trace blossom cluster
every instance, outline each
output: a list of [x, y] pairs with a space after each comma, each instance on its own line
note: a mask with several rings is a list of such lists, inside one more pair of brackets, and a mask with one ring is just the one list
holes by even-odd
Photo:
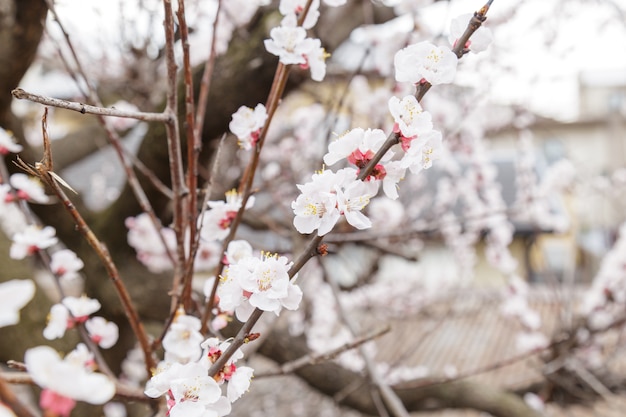
[[92, 299], [85, 296], [77, 297], [67, 296], [59, 303], [53, 305], [48, 316], [48, 322], [43, 334], [46, 339], [51, 340], [63, 337], [66, 330], [74, 327], [78, 324], [84, 324], [90, 338], [103, 349], [107, 349], [113, 346], [118, 341], [119, 331], [117, 325], [99, 316], [90, 317], [90, 315], [99, 310], [101, 306], [98, 300]]
[[[246, 321], [255, 309], [272, 312], [278, 315], [284, 307], [293, 311], [298, 308], [302, 298], [302, 291], [289, 277], [289, 269], [292, 265], [286, 257], [275, 254], [263, 253], [259, 256], [254, 256], [252, 248], [246, 241], [231, 241], [225, 255], [226, 267], [219, 279], [217, 290], [218, 308], [223, 312], [233, 312], [240, 321]], [[205, 286], [205, 295], [209, 297], [214, 282], [210, 279]]]
[[201, 326], [199, 319], [179, 311], [163, 342], [166, 357], [158, 366], [154, 374], [146, 384], [145, 394], [153, 398], [157, 398], [163, 395], [167, 396], [168, 416], [201, 417], [215, 417], [224, 416], [230, 413], [232, 403], [247, 391], [253, 374], [253, 369], [246, 366], [239, 366], [235, 363], [243, 357], [243, 353], [238, 349], [215, 376], [209, 376], [209, 370], [231, 343], [214, 338], [204, 339], [199, 331]]
[[[310, 69], [312, 79], [316, 81], [322, 81], [326, 73], [326, 60], [329, 56], [321, 44], [321, 40], [316, 38], [308, 38], [306, 30], [314, 27], [319, 17], [320, 0], [312, 0], [300, 27], [297, 22], [305, 11], [307, 0], [281, 0], [279, 10], [284, 16], [279, 27], [273, 28], [270, 32], [270, 38], [264, 42], [267, 51], [279, 57], [279, 61], [285, 65], [297, 64], [304, 69]], [[340, 6], [346, 3], [346, 0], [323, 0], [327, 6]]]

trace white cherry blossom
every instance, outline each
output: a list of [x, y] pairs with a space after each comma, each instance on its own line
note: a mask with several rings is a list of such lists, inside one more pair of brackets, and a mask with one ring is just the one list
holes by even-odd
[[306, 31], [303, 27], [295, 26], [283, 26], [273, 28], [270, 32], [271, 39], [264, 41], [267, 51], [279, 57], [280, 62], [286, 65], [293, 64], [306, 64], [305, 54], [311, 52], [313, 45], [311, 44], [312, 39], [306, 37]]
[[[328, 152], [324, 157], [324, 164], [332, 165], [345, 158], [352, 164], [358, 167], [359, 169], [364, 168], [384, 143], [387, 137], [385, 133], [379, 129], [369, 129], [355, 128], [346, 133], [330, 143], [328, 147]], [[389, 150], [380, 161], [384, 162], [390, 160], [394, 153]]]
[[20, 319], [19, 310], [23, 308], [33, 297], [35, 293], [35, 286], [32, 280], [10, 280], [0, 284], [0, 328], [18, 323]]
[[302, 298], [302, 291], [290, 281], [288, 271], [292, 264], [285, 257], [274, 254], [263, 253], [261, 258], [253, 257], [245, 258], [236, 264], [229, 266], [229, 275], [240, 285], [244, 292], [249, 293], [248, 300], [250, 305], [265, 311], [270, 311], [278, 315], [283, 307], [292, 310], [297, 309]]
[[[235, 188], [225, 193], [225, 201], [209, 201], [208, 205], [210, 208], [199, 221], [201, 221], [200, 234], [202, 239], [207, 241], [216, 240], [223, 240], [228, 234], [230, 229], [230, 225], [236, 216], [240, 208], [243, 201], [243, 197]], [[255, 200], [254, 196], [250, 196], [247, 201], [246, 205], [246, 209], [252, 208]]]
[[103, 374], [94, 372], [72, 359], [71, 353], [63, 360], [54, 349], [48, 346], [39, 346], [27, 350], [25, 354], [25, 363], [29, 374], [38, 386], [52, 390], [58, 394], [75, 400], [87, 402], [91, 404], [103, 404], [109, 401], [115, 393], [115, 384], [110, 378]]
[[426, 81], [433, 85], [452, 82], [455, 76], [458, 60], [457, 56], [448, 48], [444, 47], [439, 47], [426, 41], [410, 45], [397, 52], [394, 58], [395, 73], [395, 77], [398, 82], [408, 82], [416, 84]]
[[201, 324], [200, 320], [196, 317], [187, 315], [180, 311], [165, 336], [162, 343], [163, 347], [166, 352], [166, 358], [171, 361], [176, 361], [182, 363], [186, 363], [197, 360], [201, 354], [200, 344], [204, 339], [200, 332]]
[[13, 242], [10, 249], [10, 257], [13, 259], [23, 259], [27, 256], [35, 254], [38, 250], [45, 249], [54, 245], [59, 241], [55, 236], [56, 231], [53, 227], [47, 226], [43, 228], [33, 225], [29, 225], [21, 232], [14, 234], [12, 238]]
[[337, 175], [333, 172], [328, 170], [312, 175], [312, 181], [302, 185], [297, 185], [301, 193], [291, 205], [295, 215], [293, 223], [299, 233], [308, 234], [317, 229], [320, 237], [330, 232], [340, 217], [340, 214], [336, 207], [337, 204], [336, 197], [333, 187]]
[[101, 317], [97, 316], [89, 319], [85, 322], [85, 326], [89, 334], [90, 338], [102, 348], [104, 349], [108, 349], [115, 345], [119, 336], [119, 330], [116, 324]]
[[418, 173], [423, 169], [427, 169], [431, 167], [434, 160], [439, 159], [443, 149], [441, 133], [439, 131], [431, 130], [410, 141], [409, 146], [402, 160], [402, 167], [409, 168], [412, 173]]
[[235, 263], [242, 259], [246, 257], [252, 256], [253, 249], [249, 242], [242, 240], [234, 240], [229, 243], [225, 255], [226, 260], [230, 264]]
[[394, 96], [390, 98], [388, 103], [390, 112], [395, 122], [394, 131], [400, 132], [403, 137], [411, 138], [430, 130], [433, 126], [430, 113], [424, 111], [414, 95], [408, 95], [401, 99]]
[[239, 145], [242, 149], [249, 150], [255, 146], [259, 138], [260, 132], [268, 116], [265, 106], [262, 104], [258, 104], [254, 109], [246, 106], [242, 106], [232, 115], [232, 119], [228, 126], [231, 132], [237, 136]]
[[371, 197], [373, 197], [372, 188], [369, 184], [359, 180], [355, 180], [344, 188], [343, 190], [336, 186], [337, 198], [337, 207], [341, 214], [344, 215], [348, 223], [359, 230], [365, 229], [371, 227], [371, 222], [362, 212], [363, 208], [368, 205]]
[[76, 253], [68, 249], [63, 249], [52, 254], [51, 259], [50, 268], [54, 274], [63, 279], [73, 279], [78, 277], [78, 271], [84, 267], [83, 261], [77, 257]]
[[73, 317], [77, 321], [85, 321], [89, 315], [93, 314], [101, 308], [101, 304], [98, 300], [89, 298], [83, 295], [84, 296], [78, 297], [68, 296], [62, 299], [62, 303], [69, 311]]
[[174, 417], [192, 417], [219, 416], [218, 411], [212, 412], [212, 406], [221, 399], [221, 389], [215, 380], [207, 374], [208, 368], [201, 366], [196, 362], [190, 362], [186, 364], [172, 363], [161, 363], [155, 374], [146, 385], [145, 394], [153, 398], [157, 398], [167, 393], [168, 399], [168, 415]]
[[43, 331], [43, 335], [46, 339], [51, 340], [63, 337], [68, 326], [68, 323], [72, 323], [69, 310], [62, 304], [54, 304], [51, 309], [47, 319], [47, 324]]
[[318, 39], [313, 39], [310, 52], [304, 55], [307, 63], [299, 65], [304, 69], [310, 69], [312, 80], [320, 82], [325, 78], [326, 72], [326, 59], [330, 56], [321, 45], [321, 41]]

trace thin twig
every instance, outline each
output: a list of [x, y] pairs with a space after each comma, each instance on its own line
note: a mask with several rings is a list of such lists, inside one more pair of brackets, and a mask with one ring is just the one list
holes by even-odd
[[22, 99], [48, 106], [75, 111], [82, 114], [90, 114], [104, 116], [109, 116], [134, 119], [149, 122], [166, 122], [170, 117], [163, 113], [155, 113], [139, 112], [124, 110], [119, 110], [113, 107], [109, 108], [99, 107], [77, 102], [75, 102], [29, 93], [21, 88], [17, 88], [11, 91], [12, 96], [18, 99]]
[[9, 385], [5, 379], [3, 374], [0, 374], [0, 403], [4, 404], [8, 407], [14, 412], [17, 417], [36, 417], [19, 399], [11, 389]]
[[176, 310], [179, 287], [182, 281], [186, 262], [185, 245], [185, 232], [188, 226], [187, 218], [184, 214], [185, 207], [184, 200], [188, 192], [185, 188], [183, 169], [180, 132], [177, 115], [177, 67], [174, 50], [175, 38], [175, 26], [171, 0], [163, 0], [165, 16], [164, 22], [165, 30], [165, 53], [167, 72], [167, 96], [165, 113], [170, 116], [165, 125], [169, 160], [170, 174], [174, 196], [173, 205], [173, 227], [176, 237], [176, 261], [174, 265], [174, 272], [172, 288], [173, 297], [171, 305], [171, 312]]
[[378, 338], [392, 330], [390, 326], [386, 326], [386, 327], [360, 337], [339, 347], [323, 353], [315, 354], [309, 354], [290, 362], [281, 365], [279, 371], [268, 372], [259, 374], [255, 374], [255, 379], [284, 375], [292, 373], [305, 366], [314, 365], [332, 360], [341, 354], [349, 350], [351, 350], [363, 344]]
[[[177, 14], [183, 52], [183, 73], [185, 100], [185, 119], [187, 142], [187, 181], [186, 185], [188, 192], [185, 225], [189, 248], [196, 240], [197, 229], [198, 179], [198, 159], [201, 151], [202, 145], [199, 135], [195, 128], [195, 108], [192, 69], [189, 50], [188, 29], [185, 14], [184, 0], [178, 0], [178, 9]], [[183, 265], [182, 280], [182, 287], [180, 303], [185, 306], [186, 311], [190, 311], [192, 302], [191, 295], [192, 289], [193, 267], [194, 259], [190, 256]], [[177, 293], [174, 289], [174, 296], [171, 301], [178, 306]]]

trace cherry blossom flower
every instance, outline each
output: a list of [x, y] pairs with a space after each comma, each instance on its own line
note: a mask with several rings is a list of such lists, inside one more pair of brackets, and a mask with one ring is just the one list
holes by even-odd
[[406, 138], [412, 138], [428, 131], [433, 127], [430, 113], [424, 111], [414, 95], [407, 95], [401, 100], [394, 96], [389, 99], [389, 109], [394, 119], [394, 131], [399, 133]]
[[9, 182], [16, 191], [16, 195], [18, 199], [31, 201], [38, 203], [46, 203], [49, 201], [49, 197], [45, 193], [42, 183], [37, 178], [21, 173], [16, 173], [11, 175]]
[[239, 284], [245, 293], [249, 294], [247, 298], [250, 305], [265, 311], [270, 311], [278, 315], [283, 307], [292, 310], [297, 309], [302, 298], [302, 290], [290, 281], [288, 271], [292, 264], [285, 257], [274, 254], [263, 253], [260, 259], [256, 257], [248, 257], [229, 267], [229, 276]]
[[[223, 240], [228, 234], [230, 229], [230, 225], [232, 221], [236, 216], [240, 208], [243, 201], [243, 196], [234, 189], [225, 193], [226, 201], [209, 201], [208, 204], [210, 208], [205, 214], [201, 222], [200, 234], [202, 239], [209, 241], [214, 240]], [[254, 195], [247, 199], [246, 209], [251, 208], [254, 204]]]
[[398, 82], [408, 82], [416, 84], [426, 81], [433, 85], [452, 82], [455, 76], [458, 59], [456, 55], [448, 48], [440, 47], [426, 41], [412, 44], [397, 52], [394, 58], [395, 73], [395, 77]]
[[0, 155], [6, 155], [9, 153], [17, 153], [22, 151], [22, 146], [16, 143], [15, 138], [11, 132], [4, 129], [0, 127]]
[[229, 401], [233, 402], [240, 398], [244, 393], [248, 391], [253, 374], [254, 370], [250, 367], [243, 366], [241, 367], [237, 367], [236, 371], [232, 375], [229, 381], [227, 388], [227, 397]]
[[165, 336], [162, 345], [166, 352], [166, 357], [168, 361], [173, 361], [181, 363], [186, 363], [197, 360], [201, 354], [200, 344], [204, 339], [200, 332], [201, 324], [200, 320], [195, 317], [186, 315], [182, 310], [178, 312], [176, 317]]
[[50, 268], [54, 274], [63, 279], [73, 279], [78, 277], [78, 271], [84, 267], [83, 261], [77, 257], [76, 253], [68, 249], [63, 249], [52, 254], [51, 259]]
[[47, 318], [47, 324], [43, 331], [43, 335], [46, 339], [51, 340], [63, 337], [69, 325], [73, 325], [69, 310], [62, 304], [53, 304]]
[[115, 345], [119, 336], [119, 331], [118, 326], [114, 323], [109, 321], [102, 317], [97, 316], [89, 319], [85, 322], [85, 327], [89, 334], [90, 338], [102, 348], [104, 349], [108, 349]]
[[47, 226], [43, 228], [33, 225], [29, 225], [21, 232], [14, 234], [12, 238], [13, 242], [10, 249], [10, 257], [13, 259], [23, 259], [27, 256], [32, 255], [38, 251], [52, 246], [56, 244], [59, 240], [55, 237], [56, 231], [52, 226]]
[[[310, 233], [317, 228], [319, 237], [325, 234], [332, 229], [343, 214], [349, 223], [358, 228], [365, 228], [368, 222], [359, 212], [369, 203], [369, 199], [377, 193], [378, 184], [370, 181], [364, 182], [356, 180], [357, 171], [352, 168], [344, 168], [335, 173], [329, 170], [314, 174], [311, 182], [301, 185], [297, 185], [302, 192], [292, 204], [292, 208], [295, 214], [294, 225], [300, 233]], [[341, 153], [347, 153], [343, 149]]]
[[83, 295], [84, 296], [78, 297], [68, 296], [63, 298], [62, 303], [68, 309], [72, 316], [75, 321], [80, 322], [85, 322], [88, 316], [97, 311], [101, 308], [101, 304], [98, 300], [89, 298]]
[[419, 136], [414, 139], [410, 140], [409, 146], [401, 161], [403, 166], [410, 169], [412, 173], [418, 173], [423, 169], [427, 169], [431, 167], [434, 160], [439, 158], [443, 150], [441, 134], [439, 131], [431, 130]]
[[302, 185], [297, 185], [301, 193], [291, 205], [295, 215], [293, 222], [298, 232], [305, 234], [312, 233], [316, 228], [318, 231], [318, 235], [322, 236], [330, 232], [339, 219], [340, 214], [336, 207], [337, 204], [336, 195], [333, 188], [337, 174], [329, 170], [312, 175], [312, 181]]
[[359, 230], [365, 229], [371, 227], [371, 221], [362, 212], [363, 208], [369, 204], [371, 196], [373, 198], [372, 189], [367, 183], [359, 180], [355, 180], [348, 185], [342, 190], [336, 187], [337, 197], [337, 207], [340, 213], [345, 216], [348, 223]]
[[406, 168], [401, 161], [396, 160], [385, 164], [385, 168], [386, 174], [382, 181], [382, 185], [383, 191], [388, 198], [392, 200], [396, 200], [399, 196], [398, 191], [398, 186], [399, 182], [403, 180], [405, 176]]
[[222, 400], [221, 390], [217, 382], [207, 374], [208, 368], [197, 362], [190, 362], [186, 364], [162, 362], [153, 376], [146, 384], [145, 394], [150, 397], [156, 398], [167, 393], [168, 401], [168, 415], [174, 417], [212, 417], [229, 414], [230, 410], [230, 402]]
[[321, 45], [321, 41], [318, 39], [312, 39], [310, 51], [304, 55], [306, 62], [305, 64], [300, 64], [300, 67], [304, 69], [310, 69], [312, 80], [320, 82], [325, 78], [326, 72], [326, 59], [330, 56]]
[[[234, 312], [236, 317], [243, 322], [248, 318], [254, 309], [249, 303], [247, 298], [240, 284], [229, 273], [230, 269], [226, 267], [220, 276], [216, 294], [220, 311], [230, 313]], [[209, 297], [213, 286], [213, 279], [209, 279], [206, 283], [204, 290], [205, 297]]]
[[[493, 40], [493, 36], [491, 30], [481, 25], [472, 35], [464, 47], [472, 52], [477, 53], [486, 50]], [[450, 30], [448, 37], [448, 39], [452, 46], [455, 47], [458, 40], [463, 34], [467, 28], [470, 21], [473, 16], [474, 15], [469, 13], [458, 16], [451, 21]]]
[[325, 4], [332, 7], [337, 7], [346, 4], [347, 0], [324, 0], [324, 4]]
[[83, 401], [93, 404], [103, 404], [109, 401], [115, 393], [115, 383], [104, 374], [93, 372], [78, 361], [72, 358], [72, 353], [68, 354], [63, 360], [54, 349], [48, 346], [39, 346], [27, 350], [25, 354], [25, 363], [29, 374], [35, 383], [42, 388], [52, 390], [57, 394], [78, 401]]
[[[332, 165], [346, 157], [348, 162], [354, 165], [358, 168], [357, 173], [368, 164], [386, 140], [386, 135], [381, 129], [368, 129], [354, 128], [328, 145], [328, 152], [324, 157], [324, 162], [329, 165]], [[390, 160], [395, 155], [393, 151], [388, 150], [367, 178], [368, 181], [373, 180], [382, 180], [386, 174], [384, 163]]]
[[259, 104], [253, 109], [242, 105], [232, 116], [232, 120], [229, 124], [230, 131], [237, 136], [239, 145], [242, 149], [249, 150], [255, 146], [259, 138], [260, 132], [268, 116], [265, 106], [263, 104]]
[[234, 240], [229, 243], [225, 254], [225, 258], [228, 264], [233, 264], [246, 257], [252, 256], [253, 251], [252, 247], [248, 241], [242, 240]]
[[278, 27], [273, 28], [270, 32], [271, 39], [265, 40], [264, 43], [267, 51], [279, 57], [280, 62], [286, 65], [293, 64], [307, 64], [304, 55], [310, 52], [312, 48], [312, 39], [306, 37], [306, 31], [303, 27], [297, 26], [282, 25]]
[[32, 280], [10, 280], [0, 284], [0, 327], [10, 326], [18, 323], [20, 319], [19, 310], [23, 308], [33, 297], [35, 293], [35, 286]]

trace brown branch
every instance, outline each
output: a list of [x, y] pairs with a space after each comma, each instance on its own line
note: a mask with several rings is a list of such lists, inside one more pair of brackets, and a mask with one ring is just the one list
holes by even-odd
[[[188, 29], [186, 22], [184, 0], [178, 0], [179, 7], [177, 13], [183, 51], [183, 68], [185, 111], [185, 122], [187, 141], [187, 181], [186, 185], [189, 193], [187, 197], [187, 217], [184, 223], [187, 225], [185, 233], [188, 233], [188, 247], [192, 247], [196, 240], [197, 228], [198, 180], [198, 160], [202, 147], [199, 135], [200, 131], [196, 130], [193, 78], [189, 52]], [[177, 305], [181, 302], [187, 312], [191, 309], [192, 301], [191, 297], [194, 257], [191, 252], [183, 267], [181, 300], [177, 299], [178, 295], [175, 289], [172, 303]]]
[[391, 327], [387, 326], [369, 334], [357, 338], [353, 341], [345, 344], [339, 347], [323, 353], [315, 354], [311, 353], [301, 357], [293, 361], [282, 364], [278, 371], [268, 372], [259, 374], [255, 374], [254, 378], [256, 379], [290, 374], [305, 366], [314, 365], [329, 361], [334, 359], [341, 354], [347, 351], [351, 350], [380, 337], [391, 331]]
[[25, 407], [12, 390], [2, 374], [0, 374], [0, 403], [2, 403], [9, 407], [13, 411], [17, 417], [36, 417], [29, 409]]
[[175, 37], [174, 18], [171, 0], [163, 0], [165, 15], [164, 25], [165, 29], [165, 52], [167, 72], [167, 96], [165, 113], [170, 116], [165, 124], [169, 162], [170, 174], [174, 196], [173, 205], [173, 227], [176, 236], [177, 250], [176, 261], [174, 265], [174, 272], [172, 288], [173, 297], [170, 312], [176, 311], [176, 299], [183, 277], [186, 260], [184, 235], [188, 225], [187, 218], [184, 214], [184, 200], [188, 192], [185, 188], [182, 162], [181, 141], [177, 113], [177, 68], [174, 51]]
[[169, 119], [168, 115], [161, 113], [154, 113], [138, 112], [101, 107], [49, 97], [39, 95], [28, 92], [20, 88], [15, 88], [11, 93], [14, 98], [27, 100], [33, 102], [48, 106], [70, 110], [83, 114], [90, 114], [102, 116], [108, 116], [128, 118], [149, 122], [165, 122]]
[[95, 251], [102, 262], [123, 306], [125, 314], [142, 348], [146, 361], [146, 368], [149, 375], [155, 365], [147, 335], [145, 331], [124, 284], [121, 280], [119, 273], [105, 245], [97, 238], [58, 183], [60, 177], [52, 171], [52, 156], [48, 136], [46, 132], [46, 112], [42, 120], [44, 147], [44, 155], [42, 161], [31, 167], [23, 163], [23, 168], [36, 176], [50, 187], [62, 203], [74, 221], [80, 234], [86, 239], [89, 244]]

